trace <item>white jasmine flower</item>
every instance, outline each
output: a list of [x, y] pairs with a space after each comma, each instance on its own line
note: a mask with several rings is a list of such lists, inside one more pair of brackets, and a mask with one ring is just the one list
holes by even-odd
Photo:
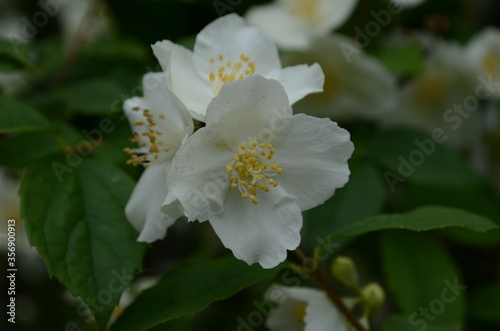
[[134, 165], [142, 165], [146, 168], [138, 182], [127, 204], [125, 212], [128, 219], [131, 223], [140, 233], [137, 241], [146, 242], [152, 242], [164, 237], [167, 229], [182, 213], [172, 213], [168, 216], [161, 212], [161, 206], [167, 194], [165, 187], [165, 172], [173, 157], [185, 138], [193, 132], [193, 122], [188, 112], [184, 107], [168, 90], [164, 85], [162, 73], [150, 73], [145, 75], [143, 79], [144, 93], [144, 98], [134, 97], [124, 101], [124, 111], [131, 125], [133, 132], [132, 140], [139, 144], [139, 148], [134, 149], [126, 148], [125, 151], [131, 155], [131, 159], [126, 163]]
[[273, 268], [285, 259], [287, 250], [295, 249], [299, 245], [302, 222], [301, 211], [317, 206], [332, 196], [336, 188], [343, 186], [348, 181], [349, 171], [347, 162], [353, 151], [349, 133], [330, 120], [311, 117], [303, 114], [293, 115], [286, 92], [278, 82], [256, 75], [223, 86], [219, 94], [209, 105], [206, 116], [206, 126], [192, 135], [176, 154], [167, 173], [167, 187], [169, 194], [164, 204], [164, 210], [168, 212], [170, 201], [179, 200], [189, 221], [209, 221], [225, 247], [229, 248], [237, 258], [250, 264], [258, 262], [265, 268]]
[[282, 69], [276, 46], [272, 40], [263, 32], [256, 28], [246, 26], [242, 18], [234, 14], [229, 14], [214, 21], [205, 27], [197, 36], [193, 52], [166, 40], [157, 43], [152, 46], [154, 52], [166, 74], [166, 83], [168, 87], [185, 105], [195, 119], [203, 121], [207, 107], [213, 97], [217, 96], [222, 86], [228, 82], [242, 79], [252, 74], [257, 74], [277, 80], [284, 86], [291, 104], [302, 98], [309, 93], [321, 92], [324, 79], [321, 69], [317, 64], [311, 66], [301, 65]]
[[[493, 27], [488, 27], [480, 32], [469, 41], [467, 48], [467, 54], [476, 64], [480, 66], [484, 76], [495, 82], [500, 82], [500, 29]], [[494, 93], [496, 97], [500, 97], [500, 88], [496, 88]]]
[[279, 47], [286, 49], [306, 49], [310, 47], [316, 39], [327, 35], [331, 30], [340, 26], [348, 19], [357, 3], [357, 0], [278, 0], [273, 3], [257, 7], [250, 9], [246, 16], [247, 20], [249, 24], [260, 28], [273, 38]]
[[266, 298], [280, 305], [271, 313], [266, 322], [266, 327], [273, 331], [348, 331], [349, 329], [346, 321], [324, 292], [317, 289], [302, 287], [293, 287], [295, 288], [274, 285], [265, 294]]
[[350, 41], [346, 37], [336, 34], [323, 39], [308, 51], [291, 55], [287, 59], [292, 63], [303, 62], [316, 62], [320, 64], [325, 74], [324, 92], [319, 94], [311, 95], [297, 103], [294, 107], [295, 112], [301, 112], [317, 116], [327, 116], [337, 120], [357, 118], [379, 119], [388, 115], [396, 110], [399, 93], [396, 77], [376, 59], [362, 51], [354, 56], [347, 62], [340, 44]]

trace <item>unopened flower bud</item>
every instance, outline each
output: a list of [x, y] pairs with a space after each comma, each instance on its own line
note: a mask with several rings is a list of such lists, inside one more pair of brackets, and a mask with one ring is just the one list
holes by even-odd
[[358, 279], [359, 279], [356, 266], [353, 260], [346, 256], [338, 256], [333, 260], [331, 267], [331, 272], [334, 277], [340, 282], [344, 285], [350, 288], [354, 289], [358, 289]]
[[361, 296], [363, 301], [368, 307], [372, 311], [376, 310], [382, 306], [385, 300], [385, 292], [383, 288], [377, 283], [373, 282], [363, 287], [361, 291]]

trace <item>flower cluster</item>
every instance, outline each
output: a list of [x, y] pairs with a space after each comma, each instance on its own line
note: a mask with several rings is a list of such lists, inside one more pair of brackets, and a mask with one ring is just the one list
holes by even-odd
[[[275, 267], [286, 258], [287, 250], [293, 250], [299, 245], [302, 222], [301, 212], [323, 203], [348, 181], [349, 174], [348, 161], [353, 151], [349, 133], [330, 120], [292, 113], [291, 105], [308, 94], [323, 91], [324, 75], [318, 64], [282, 68], [274, 42], [262, 30], [247, 26], [239, 16], [232, 14], [213, 21], [199, 33], [192, 51], [166, 40], [153, 44], [153, 50], [163, 69], [163, 73], [150, 73], [144, 76], [144, 97], [134, 97], [124, 102], [124, 109], [134, 132], [131, 140], [139, 145], [136, 149], [126, 148], [131, 157], [127, 163], [146, 167], [126, 207], [126, 215], [133, 226], [140, 232], [139, 241], [150, 242], [163, 238], [168, 227], [183, 214], [190, 221], [209, 222], [223, 243], [238, 258], [250, 264], [258, 263], [265, 268]], [[194, 130], [193, 119], [200, 122], [198, 130]]]

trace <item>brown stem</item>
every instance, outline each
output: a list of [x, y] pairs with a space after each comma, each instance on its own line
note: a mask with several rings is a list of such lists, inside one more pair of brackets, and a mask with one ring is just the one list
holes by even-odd
[[300, 261], [311, 270], [310, 274], [311, 278], [315, 280], [318, 285], [323, 288], [330, 299], [335, 305], [344, 315], [354, 328], [359, 331], [365, 331], [364, 327], [360, 323], [355, 315], [346, 307], [341, 298], [340, 298], [324, 275], [319, 269], [315, 267], [302, 251], [298, 247], [294, 252]]
[[88, 23], [88, 19], [93, 16], [98, 14], [101, 9], [101, 5], [97, 3], [90, 9], [88, 11], [78, 26], [77, 31], [72, 42], [71, 43], [66, 54], [65, 55], [61, 64], [57, 70], [51, 84], [52, 87], [56, 87], [60, 85], [64, 81], [69, 70], [77, 58], [80, 51], [87, 42], [85, 34], [86, 33], [85, 28]]

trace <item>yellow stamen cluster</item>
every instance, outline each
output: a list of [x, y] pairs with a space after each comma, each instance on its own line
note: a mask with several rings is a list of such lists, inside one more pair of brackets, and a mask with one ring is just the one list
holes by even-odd
[[435, 107], [443, 104], [445, 98], [446, 90], [446, 84], [445, 80], [441, 77], [435, 76], [431, 76], [422, 79], [417, 86], [413, 94], [413, 98], [415, 103], [419, 104], [421, 109], [423, 113], [428, 113], [432, 111]]
[[290, 3], [289, 8], [289, 13], [293, 16], [299, 19], [312, 23], [316, 22], [318, 11], [318, 0], [295, 0]]
[[255, 63], [251, 61], [248, 56], [244, 54], [240, 54], [240, 57], [238, 61], [234, 63], [230, 60], [225, 61], [224, 56], [220, 53], [217, 57], [217, 61], [213, 58], [208, 59], [210, 63], [217, 67], [217, 70], [210, 73], [208, 78], [213, 90], [214, 96], [218, 94], [222, 85], [228, 82], [242, 79], [251, 74], [256, 73]]
[[303, 324], [306, 322], [304, 321], [306, 314], [306, 309], [307, 307], [304, 303], [303, 305], [297, 306], [293, 311], [294, 314], [296, 318], [297, 323], [299, 324]]
[[489, 52], [483, 57], [483, 58], [481, 62], [483, 67], [487, 73], [492, 75], [494, 78], [500, 76], [500, 54], [493, 50]]
[[336, 100], [339, 96], [343, 95], [345, 85], [343, 81], [341, 76], [339, 75], [338, 68], [332, 65], [326, 65], [322, 64], [322, 68], [324, 73], [325, 81], [324, 79], [323, 93], [318, 93], [312, 94], [308, 97], [313, 103], [322, 104], [328, 103], [332, 103], [332, 100]]
[[[144, 126], [146, 130], [140, 134], [135, 131], [129, 141], [137, 142], [142, 149], [149, 147], [146, 152], [127, 147], [123, 150], [132, 157], [125, 163], [130, 165], [137, 166], [142, 164], [144, 167], [148, 167], [150, 162], [159, 159], [161, 152], [168, 152], [169, 148], [165, 147], [163, 141], [161, 141], [160, 136], [163, 136], [161, 132], [155, 128], [158, 124], [155, 122], [154, 115], [147, 109], [142, 109], [139, 107], [133, 107], [132, 111], [142, 111], [145, 120], [138, 120], [131, 124], [137, 127]], [[158, 116], [163, 119], [163, 115]]]
[[239, 147], [239, 152], [234, 155], [233, 160], [230, 164], [226, 166], [226, 171], [231, 174], [231, 188], [239, 188], [242, 198], [247, 198], [255, 204], [258, 204], [257, 194], [259, 189], [265, 192], [269, 191], [270, 186], [276, 187], [278, 184], [272, 177], [283, 172], [277, 163], [270, 163], [276, 151], [271, 143], [261, 143], [255, 141], [247, 145], [242, 143]]

